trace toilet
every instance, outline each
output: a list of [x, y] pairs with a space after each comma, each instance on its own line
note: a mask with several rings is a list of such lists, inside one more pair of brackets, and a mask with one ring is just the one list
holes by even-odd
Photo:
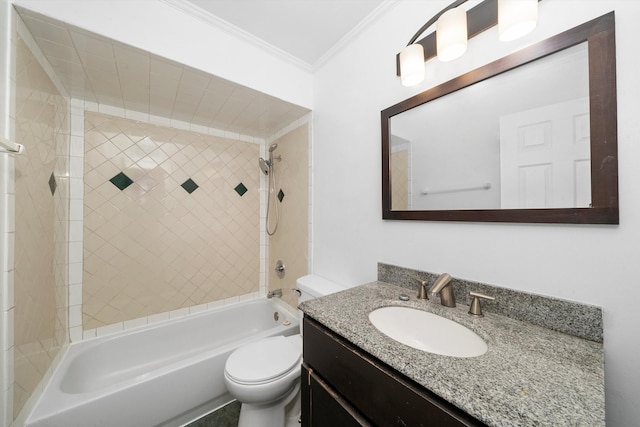
[[[299, 426], [298, 421], [300, 414], [300, 368], [302, 360], [302, 335], [298, 334], [291, 336], [278, 336], [266, 338], [243, 346], [235, 350], [227, 359], [224, 371], [225, 383], [230, 394], [242, 403], [238, 427], [288, 427]], [[316, 275], [306, 275], [296, 281], [299, 303], [337, 292], [346, 288]], [[302, 321], [302, 312], [298, 310], [300, 321]]]

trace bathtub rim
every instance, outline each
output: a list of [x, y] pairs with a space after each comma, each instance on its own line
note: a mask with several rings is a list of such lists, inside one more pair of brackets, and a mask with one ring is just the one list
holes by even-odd
[[[104, 326], [100, 328], [83, 330], [83, 338], [75, 341], [71, 341], [69, 345], [101, 339], [105, 339], [125, 335], [130, 332], [136, 332], [164, 325], [168, 323], [178, 323], [216, 312], [228, 310], [239, 305], [255, 304], [268, 302], [274, 305], [286, 313], [289, 319], [294, 319], [300, 323], [300, 319], [297, 307], [295, 308], [286, 303], [279, 298], [268, 298], [264, 295], [260, 297], [242, 300], [223, 300], [223, 304], [191, 313], [187, 313], [171, 317], [172, 311], [142, 317]], [[167, 315], [165, 317], [149, 321], [149, 318], [158, 315]], [[85, 336], [86, 332], [96, 331], [96, 335], [92, 336]], [[129, 322], [133, 324], [130, 326], [125, 325]], [[121, 325], [120, 329], [114, 328]], [[99, 332], [101, 328], [103, 332]]]
[[[86, 339], [71, 343], [64, 348], [64, 354], [61, 355], [60, 362], [43, 387], [43, 391], [26, 417], [25, 425], [31, 425], [49, 417], [57, 412], [52, 407], [49, 397], [51, 393], [55, 393], [62, 397], [62, 408], [66, 411], [82, 405], [85, 402], [93, 401], [116, 392], [120, 389], [126, 389], [134, 386], [138, 383], [134, 382], [124, 384], [120, 383], [101, 389], [82, 393], [86, 400], [75, 402], [76, 395], [61, 391], [61, 384], [64, 377], [64, 371], [87, 347], [91, 347], [117, 339], [121, 337], [163, 327], [168, 324], [177, 324], [216, 313], [231, 310], [240, 305], [271, 304], [281, 313], [287, 313], [286, 319], [290, 319], [290, 325], [283, 325], [284, 318], [280, 320], [277, 326], [259, 333], [253, 336], [245, 338], [231, 344], [227, 344], [217, 349], [221, 352], [243, 345], [256, 339], [271, 335], [265, 332], [278, 328], [285, 330], [293, 328], [298, 329], [299, 321], [298, 314], [287, 304], [279, 300], [269, 299], [267, 297], [235, 302], [204, 311], [171, 319], [166, 319], [146, 325], [141, 325], [125, 330]], [[157, 377], [176, 367], [184, 367], [207, 358], [210, 353], [206, 352], [199, 355], [190, 357], [184, 360], [153, 371], [149, 379]]]

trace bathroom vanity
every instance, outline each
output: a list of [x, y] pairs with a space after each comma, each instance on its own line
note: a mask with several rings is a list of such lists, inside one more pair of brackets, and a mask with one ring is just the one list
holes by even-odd
[[[305, 312], [302, 379], [302, 420], [304, 426], [355, 426], [362, 425], [415, 426], [426, 425], [449, 426], [514, 426], [605, 425], [604, 410], [604, 361], [602, 343], [574, 336], [501, 315], [485, 312], [485, 317], [479, 318], [467, 314], [468, 307], [461, 304], [454, 308], [442, 307], [437, 300], [417, 300], [412, 294], [409, 301], [399, 301], [399, 294], [409, 294], [407, 288], [380, 282], [374, 282], [305, 303], [299, 307]], [[457, 322], [472, 330], [486, 341], [489, 350], [484, 355], [470, 358], [449, 357], [418, 350], [395, 341], [378, 331], [370, 322], [368, 316], [371, 311], [384, 306], [402, 306], [427, 311]], [[422, 325], [406, 325], [407, 328], [420, 328]]]
[[304, 320], [304, 348], [305, 362], [302, 368], [303, 384], [303, 394], [307, 404], [304, 413], [303, 426], [416, 425], [427, 422], [439, 426], [481, 426], [485, 425], [412, 381], [394, 371], [393, 369], [354, 346], [346, 340], [307, 316]]

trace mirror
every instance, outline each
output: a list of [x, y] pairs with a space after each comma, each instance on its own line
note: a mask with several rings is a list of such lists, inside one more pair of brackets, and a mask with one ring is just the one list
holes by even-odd
[[382, 111], [383, 187], [383, 219], [393, 219], [514, 222], [588, 223], [618, 224], [616, 104], [614, 14], [610, 13], [435, 87]]

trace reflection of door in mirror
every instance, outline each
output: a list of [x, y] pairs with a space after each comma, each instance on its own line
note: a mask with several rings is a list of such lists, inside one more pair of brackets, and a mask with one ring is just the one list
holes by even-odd
[[501, 208], [546, 208], [589, 207], [591, 202], [590, 146], [589, 127], [589, 102], [588, 97], [569, 101], [502, 116], [500, 122], [501, 178]]
[[[591, 202], [589, 142], [589, 88], [588, 43], [582, 43], [447, 94], [393, 116], [390, 120], [391, 143], [390, 148], [391, 198], [392, 210], [517, 209], [589, 207]], [[585, 153], [575, 153], [565, 161], [549, 158], [569, 155], [576, 128], [582, 129], [577, 123], [586, 126], [587, 137], [580, 146]], [[588, 181], [575, 192], [576, 175], [586, 171], [580, 182]], [[511, 145], [505, 142], [527, 139]], [[574, 165], [573, 160], [585, 160]], [[403, 152], [403, 147], [410, 147], [409, 151]], [[549, 143], [549, 149], [542, 148]]]
[[391, 178], [393, 183], [392, 206], [392, 210], [406, 210], [411, 208], [411, 197], [410, 146], [410, 141], [395, 135], [391, 135]]

